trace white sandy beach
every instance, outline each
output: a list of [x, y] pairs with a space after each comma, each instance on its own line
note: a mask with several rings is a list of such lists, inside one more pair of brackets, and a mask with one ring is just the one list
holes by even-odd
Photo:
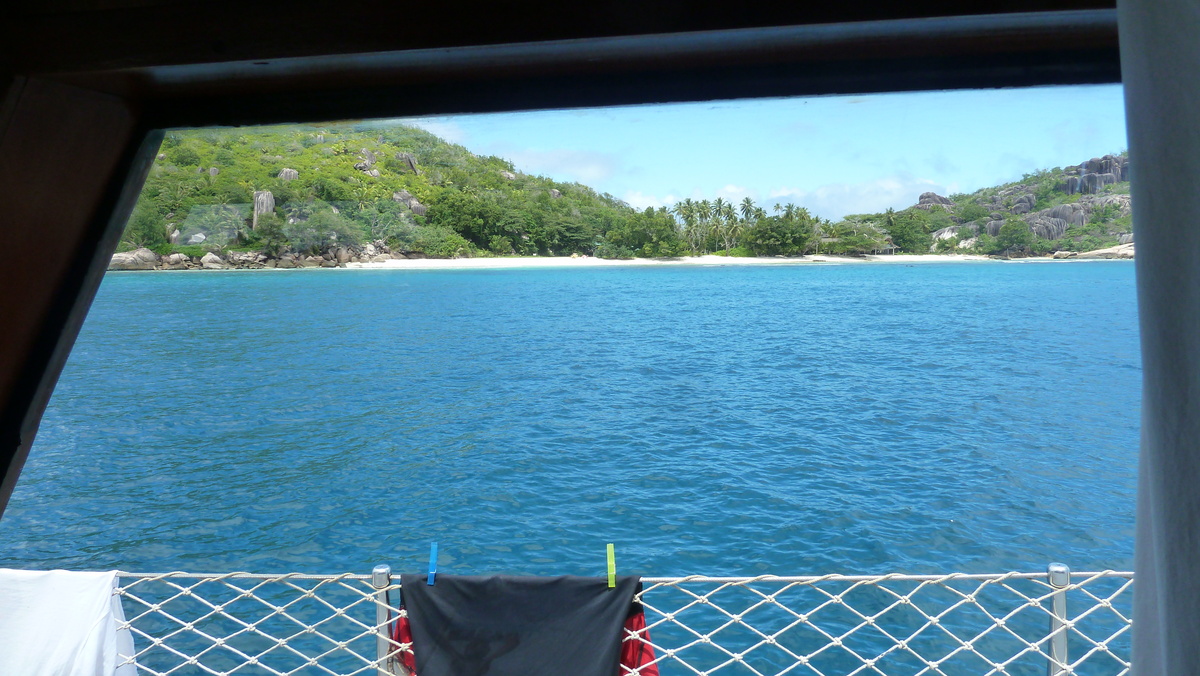
[[592, 257], [514, 257], [435, 259], [396, 259], [375, 263], [347, 263], [346, 269], [491, 269], [560, 267], [565, 268], [637, 266], [780, 266], [814, 264], [865, 264], [872, 263], [895, 264], [977, 262], [993, 260], [983, 256], [965, 255], [912, 255], [899, 254], [859, 257], [848, 257], [815, 255], [799, 257], [768, 257], [754, 258], [707, 255], [669, 259], [604, 259]]

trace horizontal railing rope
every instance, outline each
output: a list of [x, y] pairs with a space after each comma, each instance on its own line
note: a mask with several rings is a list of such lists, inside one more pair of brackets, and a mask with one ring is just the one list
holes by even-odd
[[[645, 611], [647, 629], [623, 639], [648, 643], [662, 674], [750, 675], [831, 674], [1128, 674], [1133, 573], [1112, 571], [1072, 573], [1063, 569], [1040, 573], [714, 577], [644, 577], [640, 601]], [[398, 658], [413, 647], [392, 640], [392, 623], [404, 612], [397, 606], [400, 586], [385, 565], [370, 574], [120, 573], [120, 594], [137, 653], [125, 658], [143, 674], [335, 674], [344, 676], [404, 673]]]

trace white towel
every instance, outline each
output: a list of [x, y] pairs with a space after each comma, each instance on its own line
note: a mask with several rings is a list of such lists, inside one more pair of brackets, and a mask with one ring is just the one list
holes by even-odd
[[128, 629], [117, 629], [125, 620], [119, 597], [113, 593], [118, 580], [114, 572], [32, 571], [0, 569], [0, 671], [5, 676], [134, 676], [137, 668], [131, 664], [120, 666], [134, 653], [132, 636]]

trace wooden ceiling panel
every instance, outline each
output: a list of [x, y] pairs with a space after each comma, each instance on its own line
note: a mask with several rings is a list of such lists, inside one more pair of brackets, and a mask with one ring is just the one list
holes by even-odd
[[17, 73], [38, 74], [394, 51], [641, 35], [969, 15], [1115, 8], [1115, 0], [996, 0], [986, 3], [940, 0], [914, 0], [907, 2], [786, 2], [755, 0], [612, 0], [574, 3], [555, 0], [464, 2], [361, 0], [305, 0], [253, 2], [191, 2], [140, 0], [26, 0], [9, 11], [0, 26], [0, 67]]

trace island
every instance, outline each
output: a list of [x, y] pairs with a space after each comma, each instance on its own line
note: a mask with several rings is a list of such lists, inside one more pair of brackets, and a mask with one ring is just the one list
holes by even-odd
[[399, 124], [361, 124], [174, 131], [167, 134], [111, 261], [111, 270], [177, 270], [544, 265], [555, 259], [559, 265], [706, 263], [776, 264], [782, 262], [1132, 258], [1134, 254], [1129, 188], [1130, 164], [1124, 152], [1091, 158], [1076, 165], [1034, 172], [1006, 184], [948, 197], [927, 191], [909, 208], [824, 220], [791, 203], [757, 204], [748, 197], [737, 203], [721, 199], [685, 199], [671, 206], [640, 210], [588, 186], [524, 173], [503, 157], [481, 156], [417, 127]]

